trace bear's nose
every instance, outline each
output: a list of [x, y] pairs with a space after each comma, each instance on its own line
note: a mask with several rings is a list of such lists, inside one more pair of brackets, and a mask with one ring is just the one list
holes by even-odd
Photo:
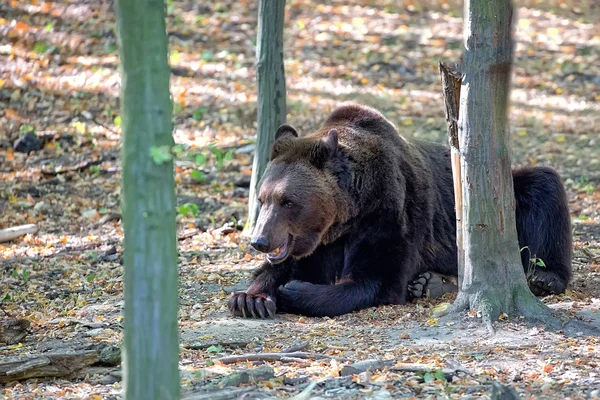
[[256, 236], [252, 238], [250, 243], [252, 247], [259, 251], [264, 253], [268, 252], [269, 246], [269, 242], [265, 236]]

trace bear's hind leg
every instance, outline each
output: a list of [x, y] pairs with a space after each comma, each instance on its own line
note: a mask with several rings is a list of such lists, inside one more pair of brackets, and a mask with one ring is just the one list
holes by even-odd
[[571, 265], [572, 245], [570, 218], [566, 194], [559, 177], [555, 171], [547, 167], [533, 167], [524, 169], [513, 171], [513, 178], [515, 193], [517, 230], [523, 265], [531, 291], [538, 296], [562, 293], [566, 290], [567, 285], [572, 275]]

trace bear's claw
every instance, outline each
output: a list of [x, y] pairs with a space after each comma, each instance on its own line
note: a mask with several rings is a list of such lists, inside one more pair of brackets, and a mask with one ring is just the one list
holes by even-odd
[[268, 294], [251, 294], [243, 292], [238, 292], [231, 295], [229, 302], [229, 308], [231, 313], [235, 316], [240, 316], [244, 318], [260, 318], [264, 319], [268, 317], [274, 318], [276, 311], [276, 305], [274, 300]]

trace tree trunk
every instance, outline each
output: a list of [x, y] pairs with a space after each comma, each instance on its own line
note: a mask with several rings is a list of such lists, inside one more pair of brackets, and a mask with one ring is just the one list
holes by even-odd
[[179, 399], [178, 344], [178, 287], [174, 180], [171, 150], [174, 143], [172, 136], [172, 107], [169, 88], [168, 44], [166, 30], [164, 2], [155, 0], [117, 0], [116, 5], [122, 80], [121, 100], [123, 137], [122, 203], [124, 235], [125, 295], [125, 338], [123, 359], [125, 399]]
[[468, 308], [479, 311], [488, 324], [502, 313], [513, 315], [523, 313], [529, 316], [548, 310], [529, 290], [521, 262], [515, 220], [515, 204], [506, 119], [513, 49], [512, 28], [513, 8], [510, 0], [467, 0], [465, 14], [465, 49], [462, 68], [463, 78], [460, 96], [461, 104], [459, 116], [459, 137], [461, 158], [462, 196], [462, 208], [457, 210], [463, 230], [456, 235], [462, 238], [463, 244], [464, 264], [459, 266], [462, 270], [458, 297], [453, 307], [454, 311]]
[[283, 28], [284, 22], [285, 0], [260, 0], [259, 5], [256, 62], [258, 89], [257, 105], [258, 117], [257, 141], [250, 187], [249, 200], [249, 217], [245, 229], [248, 234], [253, 230], [258, 214], [258, 204], [257, 199], [259, 183], [270, 157], [270, 149], [277, 128], [286, 121], [286, 93], [283, 54]]

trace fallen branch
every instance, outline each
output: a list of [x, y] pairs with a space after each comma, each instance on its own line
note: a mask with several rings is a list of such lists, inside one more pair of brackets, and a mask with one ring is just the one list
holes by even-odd
[[470, 371], [465, 368], [459, 366], [452, 368], [442, 368], [421, 364], [415, 364], [415, 363], [395, 365], [398, 361], [394, 360], [381, 360], [371, 359], [344, 366], [340, 372], [340, 376], [348, 376], [362, 373], [371, 370], [380, 370], [387, 367], [389, 371], [419, 373], [431, 373], [442, 370], [441, 371], [448, 382], [459, 372], [470, 373]]
[[95, 363], [99, 360], [99, 354], [93, 350], [76, 353], [57, 353], [11, 360], [0, 362], [0, 383], [5, 384], [14, 381], [33, 378], [50, 377], [60, 377], [67, 376], [83, 368], [91, 365]]
[[263, 353], [253, 353], [241, 355], [228, 356], [215, 359], [215, 361], [225, 364], [231, 364], [243, 361], [272, 361], [293, 362], [297, 362], [306, 359], [324, 359], [322, 358], [333, 359], [340, 362], [350, 361], [346, 358], [338, 357], [315, 353], [301, 352], [297, 351], [295, 352]]
[[35, 224], [29, 224], [25, 225], [17, 226], [0, 230], [0, 243], [6, 242], [28, 234], [37, 232], [38, 228]]
[[186, 394], [181, 398], [184, 400], [219, 400], [236, 399], [241, 398], [242, 393], [243, 394], [251, 391], [255, 389], [252, 387], [246, 387], [242, 388], [238, 388], [226, 390], [222, 389], [215, 389], [211, 391], [199, 394], [194, 393], [190, 393]]
[[302, 352], [291, 352], [287, 353], [254, 353], [239, 355], [221, 357], [214, 360], [223, 364], [232, 364], [243, 361], [281, 361], [282, 358], [292, 358], [301, 359], [320, 358], [310, 353]]
[[184, 349], [197, 350], [204, 350], [212, 346], [219, 346], [233, 348], [243, 348], [247, 346], [250, 342], [238, 341], [234, 341], [230, 342], [208, 342], [204, 343], [196, 342], [187, 344], [183, 344]]

